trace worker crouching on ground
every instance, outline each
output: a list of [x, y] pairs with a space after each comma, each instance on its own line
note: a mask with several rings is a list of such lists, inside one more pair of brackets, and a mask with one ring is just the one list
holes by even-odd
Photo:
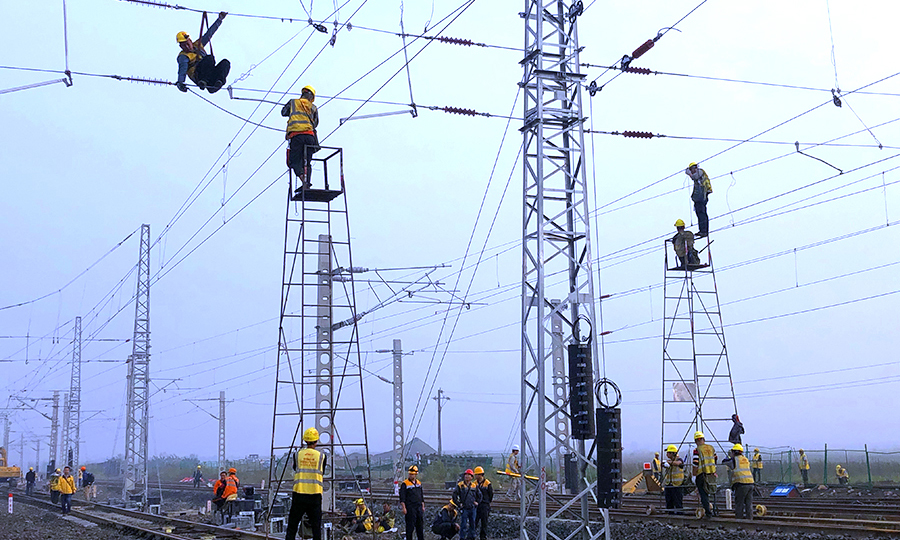
[[431, 528], [433, 533], [439, 535], [440, 540], [449, 540], [455, 536], [460, 529], [460, 525], [456, 523], [456, 518], [458, 514], [457, 506], [453, 500], [450, 500], [448, 504], [444, 506], [437, 514], [434, 520]]
[[665, 469], [664, 479], [665, 483], [664, 491], [667, 510], [671, 513], [681, 515], [683, 507], [683, 485], [685, 477], [684, 470], [684, 461], [677, 455], [677, 448], [673, 445], [669, 445], [666, 450], [666, 459], [662, 465]]
[[751, 464], [753, 473], [754, 483], [761, 483], [761, 474], [763, 467], [763, 460], [759, 448], [754, 448], [754, 453]]
[[798, 466], [801, 474], [804, 487], [809, 484], [809, 480], [808, 475], [810, 467], [808, 458], [803, 449], [798, 449], [799, 457], [799, 461]]
[[29, 471], [25, 474], [26, 484], [26, 495], [31, 497], [36, 479], [36, 474], [34, 471], [33, 467], [29, 467]]
[[289, 142], [288, 157], [288, 167], [293, 170], [296, 178], [296, 191], [311, 188], [311, 161], [313, 154], [320, 150], [316, 131], [319, 121], [318, 108], [313, 104], [316, 94], [315, 89], [307, 84], [302, 90], [300, 98], [288, 101], [281, 110], [281, 116], [287, 117], [286, 138]]
[[92, 498], [96, 496], [95, 478], [92, 472], [87, 471], [85, 465], [80, 468], [81, 474], [81, 482], [84, 495], [86, 501], [91, 501]]
[[839, 463], [836, 467], [836, 474], [840, 485], [848, 485], [850, 481], [849, 474], [846, 469], [842, 467]]
[[48, 483], [49, 486], [51, 503], [54, 504], [58, 504], [60, 496], [59, 484], [59, 480], [61, 476], [61, 470], [57, 468], [50, 476]]
[[418, 472], [418, 467], [414, 465], [408, 468], [408, 478], [400, 484], [399, 491], [400, 508], [405, 518], [406, 530], [406, 540], [412, 540], [414, 529], [418, 540], [424, 540], [424, 494], [422, 484], [417, 480]]
[[695, 477], [695, 484], [697, 488], [701, 504], [705, 512], [704, 518], [709, 518], [715, 515], [713, 509], [710, 504], [710, 494], [715, 494], [717, 473], [716, 472], [716, 466], [717, 458], [714, 447], [705, 443], [705, 436], [702, 432], [698, 431], [694, 433], [694, 438], [696, 447], [693, 452], [692, 467], [692, 472]]
[[462, 481], [458, 482], [452, 496], [452, 500], [459, 510], [461, 523], [460, 526], [460, 540], [473, 540], [475, 537], [475, 524], [476, 510], [478, 505], [481, 501], [481, 493], [473, 480], [475, 474], [471, 469], [467, 469], [464, 474]]
[[477, 507], [475, 524], [475, 528], [479, 531], [479, 536], [480, 540], [486, 540], [487, 536], [487, 529], [493, 495], [493, 487], [489, 479], [484, 478], [484, 470], [480, 465], [474, 469], [475, 477], [475, 482], [481, 495], [481, 501]]
[[384, 502], [381, 516], [378, 517], [376, 521], [376, 532], [378, 533], [391, 532], [395, 530], [395, 513], [389, 502]]
[[178, 76], [176, 86], [181, 92], [186, 92], [185, 77], [189, 77], [201, 90], [206, 90], [210, 93], [216, 93], [225, 83], [230, 70], [230, 63], [226, 58], [216, 64], [214, 55], [207, 53], [204, 48], [210, 41], [213, 35], [218, 30], [227, 13], [221, 11], [217, 19], [199, 40], [191, 41], [189, 35], [184, 31], [176, 33], [176, 40], [182, 50], [177, 56], [178, 70]]
[[285, 536], [285, 540], [294, 540], [302, 518], [306, 514], [312, 533], [313, 540], [321, 540], [322, 502], [324, 470], [328, 462], [325, 454], [315, 449], [319, 441], [319, 432], [314, 428], [309, 428], [303, 432], [303, 440], [307, 445], [295, 453], [293, 461], [294, 479], [291, 507]]
[[71, 501], [73, 494], [77, 491], [75, 478], [70, 473], [70, 469], [67, 465], [63, 470], [63, 474], [58, 478], [58, 491], [60, 495], [60, 502], [62, 514], [68, 514], [71, 510]]
[[697, 163], [691, 162], [685, 172], [693, 181], [693, 188], [691, 198], [694, 204], [695, 211], [698, 221], [699, 231], [696, 237], [700, 238], [708, 236], [709, 226], [709, 221], [707, 211], [707, 206], [708, 198], [712, 191], [711, 182], [705, 171], [699, 167]]
[[743, 455], [743, 446], [740, 444], [735, 444], [732, 448], [732, 457], [722, 461], [733, 471], [733, 479], [732, 488], [734, 495], [735, 513], [736, 519], [752, 519], [753, 515], [753, 510], [752, 499], [754, 488], [754, 482], [752, 474], [750, 461]]
[[[685, 229], [685, 224], [683, 220], [679, 219], [674, 223], [677, 233], [669, 240], [673, 243], [674, 250], [679, 262], [675, 269], [684, 269], [691, 265], [700, 265], [699, 253], [694, 248], [694, 236], [692, 232]], [[658, 452], [653, 462], [656, 462], [658, 468]]]

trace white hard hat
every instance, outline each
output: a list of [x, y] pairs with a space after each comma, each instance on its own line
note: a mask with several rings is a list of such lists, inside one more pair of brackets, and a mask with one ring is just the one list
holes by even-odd
[[520, 450], [519, 445], [513, 445], [511, 450], [518, 451]]

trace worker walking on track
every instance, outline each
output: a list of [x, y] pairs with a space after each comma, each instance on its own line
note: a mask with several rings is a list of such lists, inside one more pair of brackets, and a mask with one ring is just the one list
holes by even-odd
[[752, 468], [754, 483], [761, 483], [761, 474], [763, 467], [763, 460], [759, 448], [754, 448], [754, 454], [752, 460]]
[[518, 476], [510, 476], [510, 486], [508, 489], [506, 496], [511, 499], [519, 499], [521, 488], [521, 469], [518, 457], [519, 451], [519, 446], [514, 444], [506, 463], [506, 473], [508, 474], [512, 473]]
[[479, 532], [479, 536], [480, 540], [486, 540], [487, 536], [487, 526], [493, 498], [493, 487], [489, 479], [484, 477], [484, 470], [480, 465], [474, 469], [475, 477], [475, 481], [481, 495], [481, 502], [478, 504], [476, 514], [475, 527]]
[[29, 471], [25, 474], [26, 484], [26, 495], [31, 497], [36, 479], [36, 474], [34, 471], [33, 467], [29, 467]]
[[73, 494], [77, 491], [75, 478], [70, 473], [70, 469], [67, 465], [58, 480], [58, 490], [60, 494], [60, 500], [61, 510], [63, 515], [68, 514], [71, 510], [71, 501]]
[[418, 467], [414, 465], [408, 468], [408, 478], [401, 483], [399, 489], [399, 496], [401, 511], [404, 515], [406, 527], [406, 540], [412, 540], [414, 530], [418, 540], [424, 540], [424, 493], [422, 485], [417, 479], [418, 473]]
[[59, 480], [61, 476], [61, 470], [57, 468], [50, 476], [49, 481], [49, 486], [51, 503], [56, 504], [59, 502], [60, 495], [59, 484]]
[[203, 478], [201, 469], [201, 465], [197, 465], [197, 467], [193, 474], [193, 487], [199, 487]]
[[96, 489], [94, 484], [95, 480], [93, 473], [87, 471], [85, 466], [80, 467], [81, 475], [81, 482], [86, 502], [91, 500], [93, 496], [94, 498]]
[[177, 55], [178, 71], [176, 86], [181, 92], [186, 92], [185, 78], [189, 77], [201, 90], [206, 90], [211, 94], [217, 92], [225, 83], [230, 70], [230, 63], [226, 58], [216, 64], [214, 55], [206, 52], [204, 48], [218, 29], [227, 14], [226, 12], [220, 12], [218, 18], [198, 40], [192, 41], [187, 33], [183, 31], [176, 33], [176, 40], [182, 51]]
[[754, 488], [754, 482], [752, 474], [750, 461], [743, 455], [743, 447], [739, 442], [732, 447], [732, 457], [722, 461], [733, 471], [733, 479], [732, 488], [735, 500], [735, 515], [737, 519], [746, 519], [751, 520], [753, 516], [753, 510], [752, 499]]
[[804, 488], [809, 482], [808, 474], [809, 472], [810, 466], [808, 458], [803, 449], [798, 449], [799, 457], [799, 461], [798, 465], [801, 474]]
[[311, 162], [313, 154], [319, 150], [319, 146], [316, 129], [319, 123], [319, 117], [317, 108], [313, 103], [316, 96], [315, 90], [312, 86], [308, 85], [302, 89], [300, 98], [288, 101], [281, 110], [281, 116], [287, 117], [286, 138], [289, 142], [288, 157], [288, 167], [293, 170], [297, 180], [296, 190], [309, 189], [311, 185]]
[[669, 513], [681, 515], [683, 507], [683, 485], [685, 477], [684, 472], [684, 462], [678, 455], [678, 450], [675, 445], [669, 445], [666, 450], [666, 461], [661, 465], [665, 468], [664, 479], [664, 492], [666, 504], [666, 508]]
[[692, 472], [695, 477], [695, 484], [697, 488], [701, 504], [705, 512], [704, 518], [709, 518], [715, 515], [713, 509], [710, 504], [710, 494], [715, 494], [716, 488], [716, 480], [717, 476], [716, 469], [717, 458], [715, 450], [712, 446], [705, 443], [705, 436], [700, 430], [694, 433], [694, 438], [696, 447], [693, 452], [692, 467]]
[[291, 507], [285, 536], [285, 540], [294, 540], [302, 518], [306, 514], [312, 533], [313, 540], [321, 540], [322, 502], [322, 496], [324, 489], [323, 479], [326, 466], [326, 455], [316, 449], [319, 439], [319, 432], [314, 428], [309, 428], [304, 431], [303, 439], [307, 446], [297, 451], [293, 459], [294, 480]]
[[481, 493], [474, 481], [474, 473], [471, 469], [467, 469], [464, 474], [463, 480], [458, 482], [456, 487], [453, 493], [452, 500], [459, 510], [461, 522], [460, 525], [460, 540], [474, 540], [475, 536], [475, 520], [477, 507], [481, 501]]
[[709, 196], [712, 192], [711, 182], [705, 171], [699, 167], [696, 162], [691, 162], [685, 172], [693, 181], [693, 188], [691, 196], [694, 206], [698, 221], [699, 231], [696, 237], [700, 238], [708, 236], [709, 228], [709, 221], [707, 211], [707, 204]]

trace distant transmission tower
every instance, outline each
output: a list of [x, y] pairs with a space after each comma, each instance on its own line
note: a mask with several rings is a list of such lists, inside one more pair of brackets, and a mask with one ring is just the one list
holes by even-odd
[[711, 251], [710, 241], [701, 253], [706, 259], [704, 263], [682, 267], [677, 258], [671, 258], [666, 245], [664, 289], [661, 450], [672, 444], [679, 448], [679, 455], [685, 455], [696, 431], [702, 431], [708, 444], [718, 448], [723, 456], [732, 447], [727, 441], [732, 422], [731, 415], [738, 412], [734, 393]]
[[[319, 166], [324, 176], [325, 189], [300, 189], [288, 182], [282, 286], [269, 482], [272, 504], [278, 492], [289, 493], [292, 487], [291, 454], [301, 447], [303, 430], [313, 427], [321, 434], [318, 449], [327, 455], [327, 464], [324, 479], [323, 511], [335, 509], [335, 489], [351, 490], [366, 498], [371, 478], [357, 324], [361, 316], [356, 310], [354, 272], [360, 270], [352, 266], [348, 212], [344, 187], [342, 149], [323, 147], [313, 160], [316, 172], [311, 181], [318, 185]], [[334, 190], [329, 187], [330, 182], [337, 184]]]
[[[525, 19], [524, 78], [524, 206], [523, 235], [521, 447], [526, 474], [537, 477], [536, 482], [522, 481], [519, 532], [521, 540], [609, 538], [608, 505], [601, 504], [602, 526], [594, 529], [589, 517], [589, 504], [594, 504], [595, 472], [619, 466], [606, 461], [599, 463], [594, 449], [594, 382], [599, 380], [599, 368], [588, 207], [581, 92], [584, 75], [580, 73], [577, 21], [584, 4], [557, 0], [526, 0]], [[546, 471], [559, 455], [565, 455], [570, 474], [565, 474], [573, 499], [550, 507]], [[568, 399], [557, 399], [562, 376], [559, 358], [561, 348], [568, 352]]]
[[142, 495], [142, 502], [146, 506], [149, 493], [148, 472], [149, 391], [150, 377], [149, 367], [150, 355], [150, 225], [144, 224], [141, 228], [140, 256], [138, 266], [135, 316], [133, 342], [133, 351], [128, 359], [126, 436], [125, 441], [125, 483], [123, 489], [123, 499], [127, 502], [131, 496]]
[[70, 387], [67, 406], [65, 410], [65, 424], [63, 440], [64, 461], [71, 467], [80, 465], [79, 457], [80, 437], [80, 422], [81, 402], [80, 398], [81, 382], [81, 358], [82, 336], [81, 317], [76, 317], [74, 330], [72, 364]]

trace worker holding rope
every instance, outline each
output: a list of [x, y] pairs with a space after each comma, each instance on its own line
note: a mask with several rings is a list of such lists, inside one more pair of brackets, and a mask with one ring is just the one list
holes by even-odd
[[[201, 22], [201, 38], [193, 42], [187, 33], [183, 31], [176, 33], [176, 39], [182, 50], [177, 56], [178, 70], [178, 76], [176, 86], [181, 92], [187, 92], [184, 78], [188, 77], [202, 90], [206, 90], [211, 94], [216, 92], [225, 85], [227, 76], [230, 70], [230, 62], [226, 59], [216, 63], [211, 46], [208, 54], [204, 48], [208, 44], [226, 16], [227, 12], [220, 12], [216, 21], [208, 27], [207, 31], [203, 33], [203, 26]], [[206, 14], [204, 13], [204, 22]]]

